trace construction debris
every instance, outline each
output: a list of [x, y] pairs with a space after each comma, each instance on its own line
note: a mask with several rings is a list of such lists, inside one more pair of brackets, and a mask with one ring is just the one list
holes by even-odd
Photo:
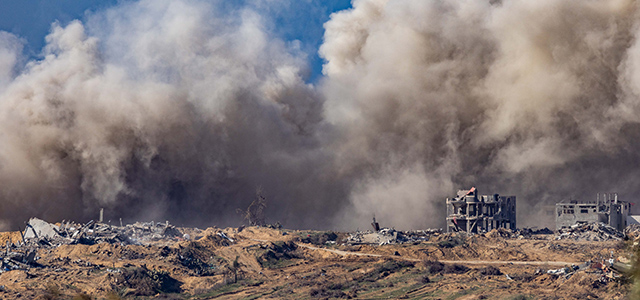
[[555, 232], [548, 228], [536, 229], [535, 227], [533, 228], [521, 228], [517, 230], [516, 229], [516, 234], [520, 236], [529, 237], [536, 235], [548, 235], [555, 234], [553, 233]]
[[376, 232], [380, 230], [380, 226], [378, 222], [376, 220], [374, 215], [373, 217], [373, 222], [371, 224], [374, 229], [375, 232], [376, 230]]
[[502, 228], [498, 228], [490, 231], [484, 234], [485, 237], [494, 238], [515, 238], [542, 239], [546, 239], [545, 235], [551, 235], [555, 233], [547, 228], [540, 229], [528, 228], [523, 228], [513, 231], [509, 229]]
[[[27, 270], [32, 267], [38, 267], [36, 254], [38, 250], [64, 245], [83, 244], [90, 245], [104, 243], [127, 245], [141, 245], [161, 240], [172, 241], [181, 240], [184, 235], [180, 230], [167, 222], [163, 223], [147, 222], [143, 223], [139, 222], [123, 226], [113, 226], [101, 223], [96, 223], [92, 220], [83, 224], [63, 221], [58, 225], [49, 223], [37, 218], [32, 218], [26, 224], [25, 230], [22, 234], [23, 242], [16, 244], [7, 242], [5, 251], [0, 252], [0, 257], [2, 261], [2, 267], [0, 273], [12, 270]], [[221, 238], [232, 243], [234, 241], [223, 233], [217, 233]]]
[[556, 240], [561, 240], [565, 239], [574, 240], [593, 241], [597, 241], [620, 240], [624, 238], [624, 233], [619, 231], [612, 227], [603, 223], [595, 223], [583, 224], [578, 223], [568, 228], [563, 228], [558, 231], [558, 235], [556, 236]]
[[[446, 234], [440, 229], [432, 229], [409, 231], [401, 231], [388, 228], [384, 228], [377, 231], [359, 231], [351, 233], [344, 242], [348, 244], [370, 244], [381, 245], [392, 244], [415, 243], [425, 241], [429, 241], [434, 237]], [[540, 229], [524, 228], [513, 231], [505, 228], [499, 228], [480, 234], [489, 238], [509, 238], [546, 239], [555, 232], [547, 228]], [[469, 233], [463, 231], [455, 233], [446, 233], [452, 235], [468, 237], [475, 235], [474, 233]]]
[[436, 236], [442, 234], [442, 229], [433, 229], [410, 231], [398, 231], [394, 229], [384, 228], [377, 231], [358, 231], [349, 235], [346, 240], [346, 243], [355, 245], [356, 244], [375, 244], [380, 245], [393, 244], [412, 243], [424, 241], [429, 241], [432, 236]]
[[38, 237], [47, 238], [52, 238], [58, 235], [59, 227], [37, 218], [31, 218], [26, 225], [25, 233], [24, 234], [24, 238], [40, 238]]
[[600, 261], [594, 261], [590, 260], [580, 265], [573, 265], [558, 269], [547, 270], [547, 274], [558, 276], [563, 276], [566, 280], [576, 273], [583, 271], [589, 273], [601, 274], [599, 281], [603, 283], [612, 280], [620, 278], [624, 273], [630, 270], [631, 266], [620, 262], [616, 262], [615, 259], [600, 259]]
[[[138, 223], [125, 226], [111, 226], [98, 222], [76, 223], [63, 221], [55, 224], [43, 222], [29, 222], [35, 235], [22, 240], [18, 232], [5, 233], [0, 256], [2, 278], [0, 294], [1, 299], [36, 299], [37, 295], [58, 289], [61, 294], [60, 299], [71, 299], [81, 292], [100, 300], [115, 292], [127, 299], [145, 295], [172, 299], [170, 294], [180, 292], [196, 298], [226, 297], [240, 298], [250, 294], [282, 299], [309, 298], [310, 294], [334, 298], [347, 297], [337, 292], [349, 291], [351, 297], [366, 298], [400, 298], [409, 291], [414, 298], [428, 298], [435, 291], [442, 290], [441, 298], [459, 298], [463, 288], [474, 292], [477, 299], [504, 298], [513, 294], [539, 294], [549, 298], [561, 294], [573, 299], [589, 299], [592, 293], [600, 299], [616, 299], [615, 289], [624, 288], [620, 283], [628, 282], [630, 266], [636, 257], [619, 247], [617, 242], [577, 242], [570, 240], [556, 241], [547, 229], [523, 229], [514, 231], [501, 228], [482, 234], [471, 234], [466, 232], [444, 233], [440, 230], [403, 231], [392, 228], [357, 233], [307, 230], [279, 230], [262, 227], [248, 227], [241, 231], [233, 228], [200, 230], [192, 228], [176, 228], [166, 223]], [[55, 235], [47, 237], [38, 233], [40, 228], [56, 228]], [[528, 235], [540, 241], [524, 240]]]
[[606, 193], [601, 196], [598, 192], [595, 202], [573, 200], [568, 203], [556, 203], [556, 229], [558, 230], [582, 223], [604, 223], [620, 231], [624, 230], [627, 225], [627, 220], [631, 206], [631, 203], [619, 200], [617, 193], [609, 194]]
[[157, 241], [161, 239], [172, 238], [177, 239], [184, 235], [175, 226], [171, 225], [167, 222], [163, 223], [147, 222], [138, 222], [121, 227], [98, 223], [91, 221], [87, 223], [83, 224], [78, 224], [70, 222], [63, 222], [58, 231], [58, 236], [50, 238], [54, 244], [73, 244], [77, 243], [86, 244], [107, 243], [134, 244], [138, 245], [147, 243], [153, 241]]
[[634, 239], [640, 237], [640, 224], [632, 224], [628, 226], [627, 226], [623, 232], [625, 235], [632, 239]]

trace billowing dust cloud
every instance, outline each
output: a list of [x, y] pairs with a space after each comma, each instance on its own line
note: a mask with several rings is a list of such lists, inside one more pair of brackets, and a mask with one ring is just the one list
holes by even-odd
[[241, 220], [235, 209], [247, 207], [261, 187], [268, 201], [267, 221], [279, 221], [289, 227], [338, 228], [365, 228], [373, 214], [384, 225], [404, 229], [443, 226], [444, 198], [463, 188], [477, 186], [481, 192], [518, 195], [519, 226], [550, 226], [552, 204], [570, 197], [591, 200], [597, 192], [618, 192], [622, 199], [633, 201], [640, 172], [640, 50], [637, 2], [629, 0], [587, 1], [462, 1], [354, 0], [352, 9], [335, 13], [325, 25], [325, 39], [319, 54], [325, 59], [324, 76], [315, 86], [305, 82], [307, 58], [295, 41], [283, 41], [269, 31], [268, 18], [249, 6], [229, 11], [222, 2], [186, 1], [143, 1], [128, 3], [89, 16], [87, 21], [53, 25], [42, 58], [20, 65], [21, 39], [0, 32], [0, 219], [13, 228], [32, 215], [50, 219], [93, 218], [102, 206], [110, 218], [170, 220], [187, 225], [237, 225]]
[[257, 188], [262, 187], [270, 203], [268, 215], [286, 224], [312, 226], [332, 212], [347, 195], [332, 195], [334, 189], [326, 187], [341, 179], [332, 176], [317, 133], [322, 124], [322, 101], [320, 95], [297, 74], [305, 67], [305, 57], [290, 43], [273, 38], [263, 28], [261, 17], [251, 10], [240, 9], [224, 16], [215, 5], [199, 1], [154, 1], [125, 4], [94, 16], [85, 25], [77, 21], [65, 26], [54, 24], [42, 60], [31, 62], [14, 78], [0, 97], [0, 178], [1, 216], [17, 223], [34, 214], [51, 219], [95, 218], [98, 209], [104, 207], [111, 218], [158, 220], [168, 219], [187, 224], [224, 225], [239, 219], [235, 209], [246, 207], [254, 199]]

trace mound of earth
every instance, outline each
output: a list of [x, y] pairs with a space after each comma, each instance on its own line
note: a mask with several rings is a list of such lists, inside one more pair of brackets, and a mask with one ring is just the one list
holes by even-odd
[[[621, 261], [630, 261], [628, 245], [623, 241], [555, 240], [552, 235], [532, 238], [499, 230], [480, 235], [448, 234], [437, 231], [406, 232], [386, 231], [375, 237], [375, 243], [363, 243], [365, 234], [277, 229], [258, 227], [218, 229], [177, 228], [165, 223], [142, 223], [120, 227], [101, 224], [75, 224], [61, 223], [52, 237], [34, 237], [23, 241], [19, 232], [0, 233], [0, 241], [9, 246], [2, 252], [3, 266], [0, 276], [0, 299], [11, 299], [301, 299], [330, 298], [393, 299], [402, 298], [437, 299], [624, 299], [630, 290], [629, 279], [620, 270]], [[396, 242], [379, 242], [379, 236], [395, 236]]]

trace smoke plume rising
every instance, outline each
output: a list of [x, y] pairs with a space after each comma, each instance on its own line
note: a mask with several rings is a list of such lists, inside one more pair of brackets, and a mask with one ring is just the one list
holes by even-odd
[[479, 187], [481, 192], [518, 195], [520, 225], [549, 225], [553, 217], [548, 207], [558, 201], [571, 197], [591, 200], [597, 191], [616, 191], [632, 202], [635, 189], [630, 183], [637, 174], [638, 100], [633, 76], [639, 71], [635, 65], [637, 25], [637, 4], [633, 1], [506, 1], [493, 3], [474, 1], [413, 1], [355, 0], [352, 10], [335, 14], [326, 25], [326, 40], [319, 52], [326, 58], [326, 119], [346, 132], [337, 143], [337, 159], [353, 169], [365, 169], [365, 178], [351, 194], [353, 213], [366, 212], [385, 206], [380, 215], [403, 227], [431, 224], [442, 219], [443, 198], [459, 188]]
[[325, 59], [324, 76], [317, 85], [306, 83], [307, 57], [298, 42], [282, 40], [269, 30], [269, 19], [254, 8], [269, 4], [230, 8], [221, 1], [130, 1], [69, 24], [53, 24], [41, 59], [20, 65], [21, 39], [0, 31], [0, 219], [11, 228], [34, 215], [53, 220], [93, 218], [102, 206], [112, 218], [170, 220], [187, 225], [237, 225], [240, 217], [234, 210], [249, 206], [259, 186], [266, 192], [268, 221], [279, 221], [290, 227], [337, 228], [364, 228], [374, 213], [383, 226], [414, 228], [444, 225], [444, 199], [460, 188], [478, 187], [481, 193], [513, 194], [518, 196], [519, 226], [551, 226], [550, 204], [571, 197], [591, 200], [597, 192], [618, 192], [623, 200], [635, 201], [640, 145], [640, 50], [637, 2], [630, 0], [572, 1], [464, 1], [353, 0], [353, 8], [333, 14], [325, 26], [325, 38], [319, 53]]

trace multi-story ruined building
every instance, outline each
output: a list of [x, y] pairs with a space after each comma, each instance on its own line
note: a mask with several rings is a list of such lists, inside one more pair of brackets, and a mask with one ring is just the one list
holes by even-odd
[[447, 232], [458, 231], [465, 231], [471, 233], [476, 233], [488, 231], [497, 228], [506, 228], [516, 230], [516, 196], [483, 195], [479, 196], [475, 187], [469, 190], [459, 190], [456, 197], [446, 199], [447, 211]]
[[595, 202], [586, 202], [573, 200], [566, 203], [556, 203], [556, 229], [558, 230], [564, 227], [568, 227], [580, 223], [596, 223], [600, 222], [611, 226], [621, 231], [627, 226], [627, 217], [629, 213], [630, 203], [618, 200], [617, 194], [603, 194], [602, 197], [598, 194]]

